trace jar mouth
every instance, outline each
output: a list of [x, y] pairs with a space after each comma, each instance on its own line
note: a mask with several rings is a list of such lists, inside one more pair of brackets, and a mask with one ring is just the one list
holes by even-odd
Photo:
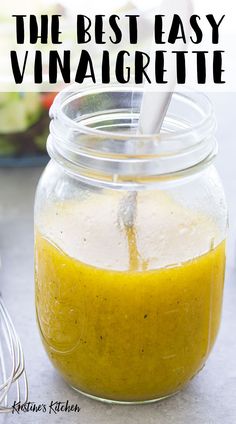
[[212, 105], [208, 97], [200, 93], [183, 94], [177, 93], [173, 94], [161, 131], [157, 134], [145, 135], [138, 133], [140, 110], [144, 89], [137, 87], [123, 87], [119, 86], [97, 87], [82, 89], [75, 84], [58, 93], [50, 110], [50, 133], [47, 144], [49, 155], [61, 165], [68, 172], [86, 181], [108, 185], [124, 185], [137, 186], [141, 184], [147, 185], [168, 178], [196, 172], [211, 163], [217, 151], [217, 145], [214, 135], [216, 123]]
[[[76, 119], [69, 116], [68, 109], [68, 105], [75, 100], [87, 98], [88, 96], [103, 95], [111, 93], [125, 93], [127, 92], [135, 94], [143, 94], [144, 90], [145, 89], [134, 86], [126, 88], [121, 86], [112, 85], [111, 87], [98, 86], [88, 87], [83, 89], [74, 84], [60, 91], [55, 98], [52, 106], [50, 110], [50, 116], [52, 119], [55, 115], [67, 125], [82, 134], [92, 135], [98, 137], [114, 137], [114, 133], [114, 132], [97, 128], [92, 128], [85, 123], [83, 119]], [[164, 124], [162, 127], [161, 131], [153, 134], [129, 133], [129, 139], [142, 140], [148, 140], [160, 138], [163, 140], [173, 140], [189, 134], [194, 131], [202, 130], [206, 130], [214, 131], [216, 126], [213, 106], [210, 100], [205, 94], [198, 92], [191, 92], [191, 95], [177, 92], [173, 92], [172, 98], [184, 103], [198, 114], [197, 120], [188, 127], [178, 129], [176, 128], [170, 132], [163, 130]], [[127, 140], [127, 133], [115, 132], [115, 138], [121, 140]], [[164, 123], [165, 125], [166, 118], [164, 118]]]

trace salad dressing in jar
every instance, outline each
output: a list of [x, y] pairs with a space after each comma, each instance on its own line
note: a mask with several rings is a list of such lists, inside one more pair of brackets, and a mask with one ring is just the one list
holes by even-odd
[[[35, 269], [37, 318], [43, 343], [51, 361], [67, 382], [78, 391], [101, 400], [130, 403], [154, 401], [177, 392], [203, 367], [215, 341], [220, 323], [224, 279], [227, 215], [223, 190], [212, 161], [215, 155], [216, 143], [214, 136], [215, 121], [209, 102], [203, 95], [185, 96], [174, 94], [161, 134], [154, 136], [136, 135], [142, 91], [136, 88], [135, 97], [128, 89], [114, 88], [82, 91], [68, 89], [58, 94], [51, 111], [52, 118], [48, 147], [52, 160], [41, 178], [36, 196], [35, 217]], [[129, 197], [135, 195], [132, 225], [127, 226], [124, 217], [130, 213]]]

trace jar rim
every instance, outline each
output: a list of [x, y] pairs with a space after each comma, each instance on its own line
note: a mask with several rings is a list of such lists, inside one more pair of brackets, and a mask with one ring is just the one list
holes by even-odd
[[[73, 85], [58, 93], [50, 110], [51, 123], [47, 147], [50, 156], [68, 172], [86, 181], [92, 181], [110, 185], [126, 184], [131, 185], [146, 184], [162, 179], [195, 173], [209, 165], [213, 160], [217, 152], [217, 144], [214, 135], [216, 123], [213, 107], [208, 97], [198, 92], [192, 92], [188, 95], [174, 92], [160, 134], [138, 134], [138, 126], [143, 87], [134, 87], [135, 96], [129, 87], [118, 86], [81, 88], [77, 85]], [[113, 131], [104, 131], [100, 128], [112, 128]], [[118, 132], [121, 127], [124, 133]]]
[[[116, 92], [130, 92], [139, 93], [144, 92], [144, 87], [130, 86], [126, 87], [112, 83], [109, 87], [104, 87], [103, 85], [89, 86], [82, 88], [76, 84], [72, 84], [59, 92], [56, 96], [49, 112], [52, 119], [55, 116], [67, 125], [82, 134], [105, 138], [114, 137], [114, 132], [101, 130], [96, 128], [95, 129], [83, 124], [81, 121], [77, 122], [69, 117], [64, 111], [63, 107], [76, 98], [93, 94], [102, 94]], [[196, 99], [201, 105], [197, 108], [205, 114], [200, 121], [187, 128], [183, 128], [167, 133], [162, 133], [162, 131], [152, 134], [143, 134], [139, 133], [129, 134], [128, 136], [130, 140], [155, 140], [161, 137], [162, 140], [172, 140], [188, 136], [191, 132], [203, 129], [214, 131], [216, 126], [214, 115], [214, 110], [213, 105], [208, 96], [201, 92], [191, 91], [190, 95], [185, 93], [178, 92], [174, 92], [172, 97], [184, 100], [190, 104], [196, 105]], [[119, 140], [127, 140], [127, 133], [115, 132], [115, 138]], [[193, 98], [195, 95], [195, 101]]]

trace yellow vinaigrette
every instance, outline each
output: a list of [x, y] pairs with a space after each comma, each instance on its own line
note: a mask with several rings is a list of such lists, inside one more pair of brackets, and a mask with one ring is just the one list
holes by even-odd
[[[203, 248], [203, 238], [216, 231], [213, 225], [205, 218], [195, 215], [167, 200], [159, 202], [158, 214], [171, 213], [173, 220], [168, 219], [170, 231], [169, 248], [169, 267], [165, 256], [161, 259], [164, 265], [153, 269], [155, 262], [153, 244], [156, 236], [157, 247], [161, 242], [158, 238], [164, 223], [156, 215], [152, 218], [152, 211], [156, 209], [155, 200], [140, 199], [137, 206], [136, 242], [132, 244], [132, 237], [124, 234], [124, 228], [116, 227], [117, 234], [123, 233], [123, 238], [117, 242], [113, 237], [113, 248], [106, 268], [100, 266], [99, 257], [105, 253], [93, 251], [87, 264], [84, 259], [81, 246], [81, 261], [73, 251], [79, 233], [82, 238], [77, 242], [86, 245], [96, 237], [108, 237], [105, 228], [114, 228], [111, 220], [116, 219], [111, 210], [117, 210], [117, 205], [104, 205], [101, 212], [86, 200], [78, 207], [84, 227], [73, 226], [73, 219], [78, 216], [74, 204], [59, 205], [44, 217], [44, 223], [36, 231], [35, 247], [36, 265], [36, 299], [37, 315], [44, 346], [54, 365], [71, 385], [81, 391], [102, 398], [124, 401], [140, 401], [160, 398], [177, 391], [185, 384], [202, 368], [213, 345], [219, 328], [224, 280], [225, 256], [225, 241], [220, 242], [206, 252], [191, 258], [197, 243]], [[144, 232], [153, 227], [154, 234], [149, 246], [151, 260], [143, 259], [139, 270], [138, 263], [141, 259], [137, 252], [148, 250]], [[117, 269], [109, 269], [109, 261], [114, 268], [116, 253], [120, 247], [124, 250], [124, 243], [128, 244], [129, 257], [125, 259], [125, 267], [117, 262]], [[53, 214], [57, 214], [57, 224], [62, 223], [57, 233], [53, 226]], [[191, 259], [180, 261], [179, 255], [184, 257], [186, 246]], [[193, 230], [195, 218], [200, 225], [195, 235]], [[90, 214], [92, 219], [83, 220], [83, 213]], [[111, 248], [108, 242], [104, 249], [106, 256]], [[171, 260], [175, 249], [177, 260], [175, 264]], [[68, 255], [69, 239], [74, 246]], [[94, 227], [91, 222], [96, 210]], [[98, 266], [91, 265], [92, 257]], [[182, 231], [174, 233], [174, 226]], [[206, 226], [212, 226], [210, 231], [206, 232]], [[46, 225], [52, 230], [44, 230]]]

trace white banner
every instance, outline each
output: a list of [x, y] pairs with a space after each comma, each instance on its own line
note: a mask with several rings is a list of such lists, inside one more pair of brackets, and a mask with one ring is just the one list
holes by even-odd
[[137, 0], [132, 3], [123, 1], [101, 1], [97, 4], [89, 0], [80, 2], [69, 0], [56, 5], [51, 2], [37, 1], [31, 2], [24, 0], [20, 2], [11, 0], [5, 4], [0, 17], [0, 91], [56, 91], [69, 84], [75, 82], [83, 87], [87, 84], [109, 84], [113, 82], [124, 85], [145, 85], [146, 90], [171, 91], [175, 88], [179, 91], [192, 90], [219, 92], [236, 91], [236, 51], [235, 47], [236, 35], [236, 3], [232, 0], [217, 2], [213, 0], [179, 0], [145, 1]]

